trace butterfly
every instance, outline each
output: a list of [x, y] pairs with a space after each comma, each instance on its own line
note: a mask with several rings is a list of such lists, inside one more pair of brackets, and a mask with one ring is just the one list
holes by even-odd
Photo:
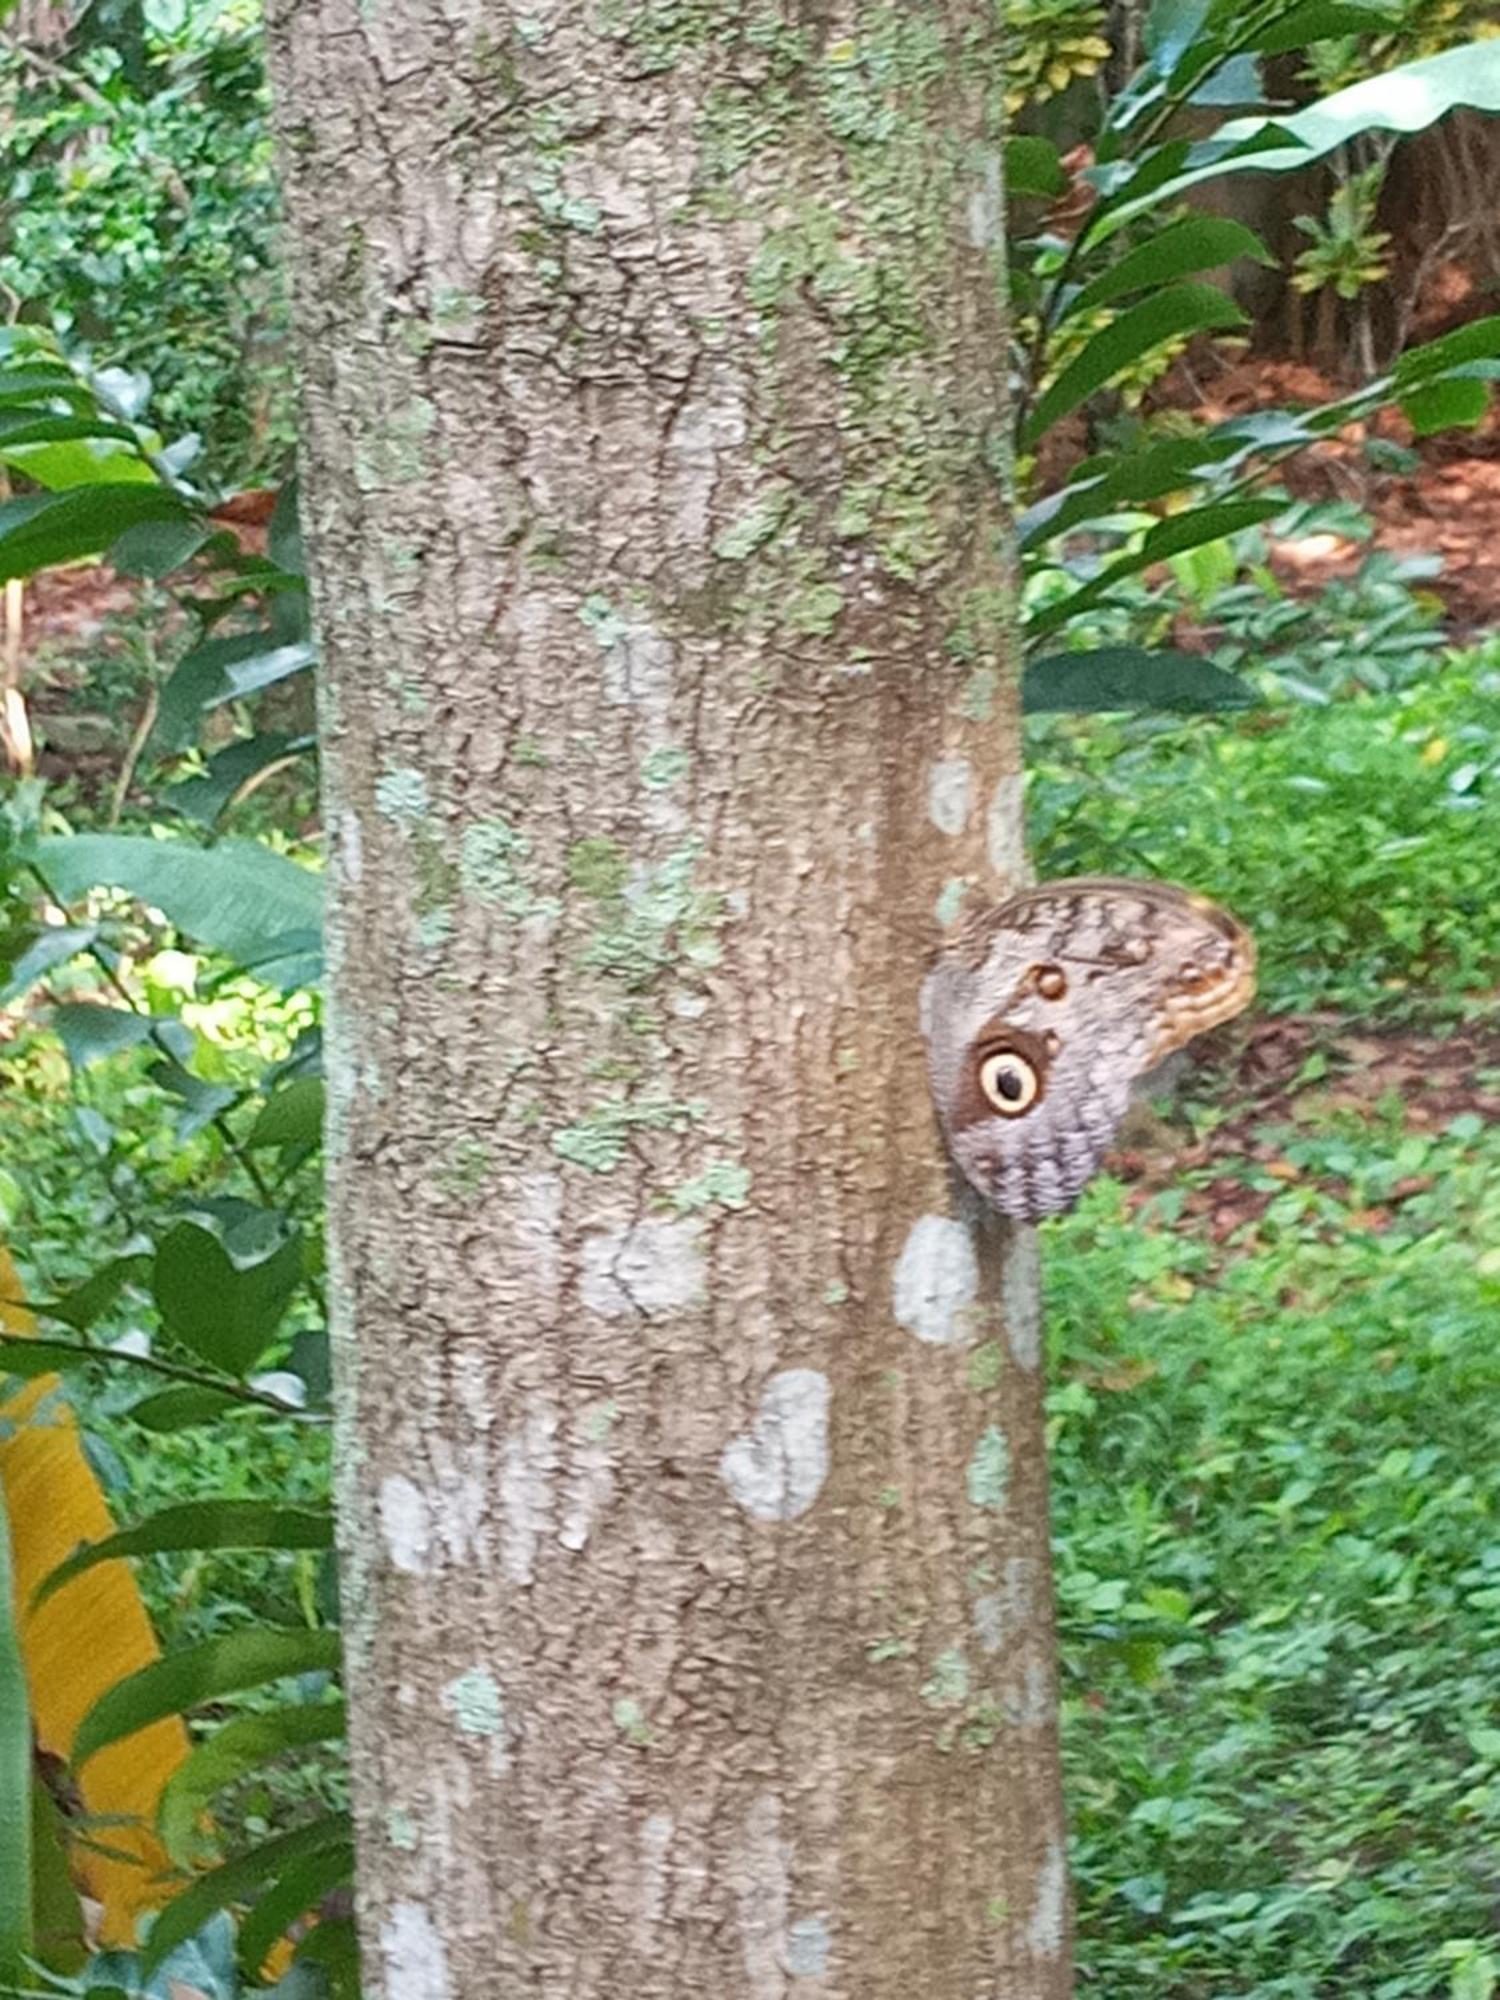
[[1233, 917], [1206, 899], [1174, 885], [1146, 880], [1080, 877], [1040, 884], [973, 918], [943, 951], [923, 982], [920, 1015], [934, 1099], [948, 1147], [964, 1175], [991, 1207], [1024, 1222], [1067, 1211], [1098, 1169], [1129, 1105], [1133, 1083], [1175, 1049], [1244, 1009], [1254, 993], [1255, 952], [1252, 937]]

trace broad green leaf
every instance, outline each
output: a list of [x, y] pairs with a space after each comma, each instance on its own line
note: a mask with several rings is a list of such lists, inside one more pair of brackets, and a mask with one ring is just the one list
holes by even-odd
[[126, 1677], [101, 1695], [84, 1716], [73, 1739], [71, 1762], [76, 1770], [107, 1745], [122, 1740], [150, 1724], [228, 1695], [293, 1676], [337, 1670], [340, 1658], [339, 1633], [331, 1630], [295, 1631], [255, 1627], [202, 1642], [166, 1656]]
[[350, 1917], [326, 1919], [314, 1926], [298, 1944], [295, 1956], [298, 1968], [306, 1964], [318, 1967], [327, 1978], [330, 2000], [360, 2000], [360, 1963], [355, 1924]]
[[0, 411], [0, 454], [18, 445], [84, 440], [122, 441], [137, 445], [136, 433], [126, 426], [90, 416], [66, 415], [43, 409], [10, 408]]
[[1349, 4], [1347, 0], [1304, 0], [1278, 17], [1253, 39], [1252, 47], [1261, 55], [1272, 55], [1302, 50], [1314, 42], [1343, 36], [1389, 32], [1394, 24], [1390, 9], [1374, 6]]
[[68, 491], [0, 503], [0, 580], [31, 575], [41, 569], [102, 553], [130, 527], [140, 522], [181, 520], [191, 517], [184, 501], [160, 484], [111, 483], [81, 487]]
[[189, 1384], [181, 1384], [146, 1397], [129, 1407], [124, 1414], [148, 1431], [165, 1434], [203, 1424], [216, 1422], [232, 1409], [243, 1406], [237, 1397], [228, 1392]]
[[1117, 224], [1150, 205], [1155, 208], [1203, 180], [1247, 172], [1278, 173], [1303, 169], [1359, 136], [1376, 130], [1408, 134], [1422, 131], [1460, 106], [1500, 113], [1500, 39], [1483, 39], [1455, 47], [1364, 79], [1302, 109], [1272, 118], [1249, 118], [1224, 124], [1210, 141], [1193, 148], [1191, 164], [1152, 190], [1132, 189], [1112, 217]]
[[248, 1144], [253, 1147], [312, 1146], [321, 1139], [324, 1108], [324, 1086], [320, 1078], [305, 1077], [294, 1080], [276, 1092], [264, 1106], [249, 1134]]
[[127, 1284], [145, 1280], [150, 1268], [150, 1260], [143, 1255], [126, 1255], [111, 1259], [81, 1284], [62, 1296], [35, 1306], [34, 1311], [84, 1333], [114, 1304]]
[[25, 993], [48, 973], [89, 947], [98, 936], [96, 925], [79, 926], [48, 926], [40, 930], [12, 964], [8, 978], [0, 989], [0, 1006], [7, 1005]]
[[1199, 331], [1225, 329], [1246, 325], [1246, 315], [1224, 293], [1204, 284], [1177, 284], [1131, 307], [1090, 339], [1040, 398], [1022, 430], [1022, 445], [1029, 448], [1057, 421], [1146, 356], [1168, 342]]
[[32, 1866], [32, 1730], [28, 1693], [17, 1620], [9, 1527], [0, 1495], [0, 1981], [22, 1981], [32, 1946], [33, 1871]]
[[39, 1961], [57, 1974], [74, 1974], [80, 1970], [88, 1955], [82, 1906], [70, 1870], [70, 1845], [68, 1824], [44, 1783], [34, 1776], [32, 1786], [31, 1851], [33, 1876], [33, 1948]]
[[1485, 381], [1458, 377], [1446, 377], [1410, 391], [1400, 398], [1401, 407], [1411, 423], [1415, 436], [1424, 437], [1455, 428], [1474, 428], [1483, 421], [1490, 405], [1490, 389]]
[[1006, 195], [1056, 198], [1066, 193], [1069, 185], [1068, 178], [1061, 165], [1057, 149], [1048, 139], [1032, 136], [1016, 136], [1005, 141], [1003, 184]]
[[1175, 652], [1120, 645], [1088, 652], [1058, 654], [1026, 664], [1021, 702], [1025, 713], [1166, 710], [1206, 711], [1254, 705], [1259, 697], [1241, 678], [1208, 660]]
[[297, 1919], [318, 1906], [327, 1894], [352, 1882], [354, 1861], [352, 1842], [347, 1841], [284, 1867], [241, 1924], [239, 1947], [241, 1964], [249, 1978], [259, 1977], [268, 1954]]
[[309, 941], [320, 928], [322, 888], [319, 876], [256, 844], [228, 840], [206, 849], [185, 841], [116, 834], [76, 834], [43, 838], [37, 846], [38, 863], [52, 888], [63, 901], [76, 901], [98, 886], [115, 887], [158, 909], [177, 929], [245, 966], [255, 966], [266, 983], [290, 985], [277, 977], [284, 960], [305, 968]]
[[116, 446], [93, 437], [66, 442], [26, 444], [9, 440], [0, 442], [0, 460], [24, 474], [26, 478], [58, 494], [103, 486], [158, 486], [156, 471], [138, 453], [122, 451]]
[[160, 1510], [148, 1518], [99, 1541], [82, 1546], [52, 1571], [33, 1594], [32, 1609], [38, 1607], [73, 1577], [103, 1561], [144, 1554], [217, 1549], [291, 1549], [326, 1548], [332, 1545], [331, 1515], [267, 1501], [218, 1499], [187, 1502]]
[[312, 748], [315, 740], [310, 736], [294, 738], [279, 732], [268, 732], [235, 742], [209, 759], [206, 770], [173, 785], [166, 796], [167, 802], [185, 817], [202, 826], [213, 826], [245, 784], [276, 763]]
[[255, 1261], [234, 1260], [218, 1236], [195, 1221], [175, 1223], [158, 1245], [152, 1280], [154, 1297], [170, 1329], [199, 1355], [231, 1374], [242, 1375], [252, 1368], [274, 1336], [302, 1274], [301, 1239], [293, 1233]]
[[185, 565], [211, 537], [210, 528], [194, 519], [140, 523], [128, 529], [110, 545], [107, 554], [110, 565], [122, 574], [152, 578], [165, 577]]
[[150, 1040], [153, 1029], [153, 1017], [125, 1008], [90, 1002], [66, 1002], [52, 1009], [51, 1025], [62, 1041], [72, 1068], [79, 1072], [97, 1061], [139, 1046]]
[[1493, 359], [1500, 355], [1500, 314], [1475, 320], [1446, 334], [1405, 352], [1395, 363], [1391, 378], [1398, 390], [1418, 385], [1467, 364]]
[[27, 1379], [81, 1365], [85, 1362], [109, 1357], [107, 1351], [85, 1352], [76, 1344], [38, 1338], [0, 1339], [0, 1374]]
[[1195, 215], [1173, 223], [1127, 254], [1084, 286], [1068, 302], [1063, 319], [1087, 312], [1131, 292], [1165, 284], [1189, 273], [1214, 269], [1245, 257], [1268, 265], [1275, 262], [1255, 232], [1230, 219]]
[[217, 1792], [291, 1749], [342, 1739], [347, 1722], [341, 1700], [293, 1706], [231, 1718], [198, 1744], [172, 1774], [162, 1792], [158, 1815], [158, 1830], [169, 1855], [181, 1866], [195, 1865], [201, 1858], [201, 1821]]
[[275, 1837], [196, 1880], [166, 1905], [154, 1922], [141, 1959], [148, 1970], [158, 1964], [173, 1947], [193, 1937], [212, 1914], [244, 1901], [261, 1883], [278, 1879], [285, 1869], [311, 1855], [348, 1846], [351, 1836], [348, 1815], [329, 1814], [292, 1832]]
[[1033, 611], [1026, 619], [1026, 637], [1029, 643], [1060, 627], [1103, 597], [1114, 583], [1150, 567], [1176, 553], [1231, 534], [1271, 518], [1285, 509], [1281, 498], [1221, 502], [1193, 508], [1165, 520], [1145, 535], [1140, 546], [1109, 563], [1101, 572], [1067, 598]]

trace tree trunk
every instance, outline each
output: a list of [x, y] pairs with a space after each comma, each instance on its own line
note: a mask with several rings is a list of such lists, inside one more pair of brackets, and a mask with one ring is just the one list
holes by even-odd
[[322, 642], [330, 912], [330, 1260], [339, 1373], [343, 1579], [368, 1992], [391, 1999], [646, 2000], [1060, 2000], [1070, 1989], [1054, 1692], [1034, 1240], [970, 1212], [937, 1142], [917, 1025], [917, 990], [930, 947], [1022, 870], [1011, 566], [996, 475], [1004, 432], [997, 42], [991, 0], [783, 7], [700, 0], [511, 9], [474, 0], [278, 0], [272, 36], [305, 387], [304, 508]]

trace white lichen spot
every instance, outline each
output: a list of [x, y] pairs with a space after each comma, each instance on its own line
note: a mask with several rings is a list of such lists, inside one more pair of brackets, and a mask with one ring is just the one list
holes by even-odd
[[468, 1736], [491, 1737], [503, 1735], [505, 1726], [503, 1704], [499, 1688], [492, 1675], [484, 1668], [474, 1667], [445, 1684], [442, 1690], [442, 1702], [454, 1715], [459, 1731]]
[[381, 1485], [378, 1500], [378, 1514], [382, 1535], [389, 1558], [395, 1568], [409, 1574], [421, 1574], [426, 1570], [432, 1542], [431, 1509], [423, 1491], [403, 1473], [386, 1476]]
[[1002, 1281], [1002, 1309], [1008, 1344], [1015, 1361], [1030, 1373], [1038, 1367], [1041, 1356], [1041, 1269], [1036, 1229], [1023, 1225], [1011, 1225]]
[[790, 1846], [782, 1834], [780, 1800], [772, 1793], [762, 1793], [753, 1800], [746, 1814], [733, 1878], [736, 1882], [741, 1951], [745, 1978], [745, 2000], [785, 2000], [789, 1888]]
[[1027, 1929], [1027, 1941], [1033, 1953], [1042, 1958], [1055, 1958], [1063, 1947], [1067, 1901], [1067, 1877], [1065, 1855], [1061, 1841], [1055, 1839], [1050, 1843], [1039, 1874]]
[[563, 1547], [578, 1553], [587, 1545], [595, 1523], [614, 1496], [613, 1460], [607, 1441], [619, 1410], [612, 1401], [589, 1406], [574, 1419], [567, 1470], [562, 1489], [562, 1520], [557, 1538]]
[[1003, 1585], [975, 1597], [972, 1607], [972, 1620], [981, 1648], [988, 1654], [997, 1653], [1014, 1637], [1024, 1632], [1034, 1616], [1036, 1596], [1036, 1576], [1034, 1562], [1023, 1556], [1013, 1556], [1007, 1560]]
[[430, 811], [430, 797], [427, 780], [421, 771], [409, 767], [401, 767], [382, 774], [375, 783], [375, 804], [381, 816], [399, 825], [412, 825], [424, 819]]
[[664, 1314], [682, 1310], [698, 1303], [705, 1289], [706, 1269], [697, 1223], [649, 1219], [622, 1230], [604, 1232], [584, 1238], [579, 1293], [586, 1307], [606, 1318]]
[[414, 1852], [418, 1844], [418, 1835], [416, 1825], [410, 1813], [399, 1807], [393, 1807], [387, 1812], [385, 1822], [387, 1839], [392, 1846], [403, 1852]]
[[831, 1387], [820, 1371], [798, 1367], [777, 1373], [766, 1385], [753, 1427], [727, 1445], [720, 1460], [719, 1473], [732, 1498], [756, 1519], [782, 1522], [799, 1517], [813, 1505], [826, 1478], [828, 1467], [828, 1415]]
[[826, 1972], [831, 1949], [831, 1934], [826, 1914], [818, 1913], [795, 1921], [787, 1931], [786, 1970], [794, 1978], [821, 1978]]
[[642, 1825], [639, 1842], [639, 1891], [637, 1899], [635, 1930], [637, 1949], [643, 1960], [660, 1949], [657, 1928], [667, 1916], [668, 1856], [676, 1831], [676, 1822], [669, 1814], [652, 1814]]
[[892, 1287], [894, 1315], [898, 1323], [922, 1341], [947, 1346], [965, 1340], [979, 1287], [979, 1265], [972, 1234], [965, 1222], [929, 1213], [914, 1222], [894, 1269]]
[[935, 903], [934, 914], [939, 925], [946, 928], [955, 923], [961, 914], [970, 884], [968, 877], [953, 877], [946, 882]]
[[967, 203], [967, 221], [970, 244], [977, 250], [987, 250], [999, 243], [1002, 235], [1004, 210], [1000, 156], [992, 153], [985, 158], [979, 183], [972, 192]]
[[502, 1526], [502, 1562], [507, 1573], [514, 1582], [529, 1584], [533, 1579], [536, 1552], [551, 1518], [557, 1462], [558, 1414], [553, 1406], [542, 1404], [505, 1440], [502, 1450], [499, 1489]]
[[425, 1906], [414, 1901], [397, 1901], [380, 1925], [380, 1946], [385, 1968], [384, 2000], [450, 2000], [452, 1990], [445, 1946]]
[[338, 860], [345, 882], [356, 886], [362, 879], [363, 867], [363, 836], [361, 820], [354, 811], [347, 808], [338, 815]]
[[1007, 1501], [1010, 1472], [1010, 1456], [1008, 1444], [1002, 1432], [992, 1424], [984, 1431], [975, 1446], [967, 1469], [967, 1493], [971, 1504], [986, 1511], [998, 1514], [1003, 1512]]
[[992, 869], [1006, 887], [1017, 888], [1028, 879], [1024, 845], [1023, 779], [1019, 773], [1010, 773], [1000, 778], [995, 786], [986, 818], [987, 855]]
[[955, 757], [938, 760], [929, 772], [928, 793], [929, 816], [939, 831], [949, 837], [955, 837], [963, 831], [971, 810], [973, 777], [972, 768], [967, 758]]

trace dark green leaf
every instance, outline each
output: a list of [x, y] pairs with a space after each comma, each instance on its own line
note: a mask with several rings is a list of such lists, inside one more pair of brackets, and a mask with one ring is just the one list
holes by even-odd
[[1057, 148], [1046, 138], [1018, 135], [1007, 140], [1004, 152], [1004, 186], [1007, 196], [1031, 196], [1055, 198], [1067, 193], [1069, 184], [1067, 175], [1061, 165]]
[[127, 1255], [111, 1259], [83, 1283], [64, 1295], [36, 1307], [36, 1311], [53, 1320], [61, 1322], [84, 1333], [115, 1304], [127, 1284], [144, 1280], [150, 1268], [150, 1260], [143, 1255]]
[[1445, 335], [1406, 351], [1397, 361], [1392, 372], [1392, 379], [1399, 391], [1422, 384], [1463, 364], [1500, 357], [1500, 314], [1475, 320]]
[[94, 1062], [139, 1046], [151, 1038], [153, 1022], [151, 1017], [128, 1009], [87, 1002], [66, 1002], [53, 1009], [51, 1024], [63, 1042], [71, 1067], [80, 1072]]
[[229, 1086], [207, 1082], [195, 1075], [179, 1061], [164, 1060], [151, 1066], [149, 1073], [155, 1083], [181, 1100], [184, 1108], [177, 1125], [179, 1135], [185, 1138], [200, 1130], [237, 1101], [240, 1092]]
[[274, 1838], [201, 1877], [172, 1899], [156, 1918], [142, 1956], [147, 1969], [153, 1968], [173, 1947], [194, 1936], [210, 1915], [244, 1901], [261, 1883], [279, 1878], [285, 1869], [311, 1855], [349, 1846], [350, 1829], [347, 1815], [330, 1814], [291, 1832]]
[[245, 784], [273, 765], [312, 746], [312, 737], [293, 738], [278, 732], [268, 732], [235, 742], [211, 758], [204, 772], [176, 783], [166, 795], [167, 802], [186, 818], [205, 826], [214, 825]]
[[1286, 503], [1277, 497], [1255, 500], [1228, 501], [1189, 509], [1164, 521], [1147, 533], [1140, 547], [1117, 558], [1070, 597], [1029, 614], [1025, 628], [1029, 641], [1058, 629], [1102, 597], [1115, 582], [1139, 572], [1173, 555], [1231, 535], [1281, 513]]
[[1348, 4], [1348, 0], [1303, 0], [1303, 4], [1297, 5], [1271, 22], [1253, 41], [1254, 50], [1266, 56], [1302, 50], [1314, 42], [1343, 36], [1389, 32], [1395, 22], [1389, 8]]
[[0, 989], [0, 1005], [8, 1005], [26, 992], [49, 972], [89, 947], [98, 936], [96, 925], [79, 926], [47, 926], [39, 931], [12, 964], [9, 977]]
[[267, 552], [270, 560], [279, 570], [302, 577], [307, 573], [299, 513], [298, 481], [294, 478], [287, 481], [278, 495], [269, 526]]
[[98, 485], [0, 503], [0, 580], [32, 574], [41, 569], [102, 553], [130, 527], [141, 522], [181, 521], [192, 518], [186, 504], [165, 486], [129, 482]]
[[1169, 225], [1082, 287], [1069, 301], [1063, 318], [1089, 311], [1133, 291], [1159, 286], [1189, 273], [1213, 269], [1244, 257], [1268, 264], [1274, 262], [1259, 237], [1243, 225], [1226, 218], [1194, 216]]
[[1023, 709], [1026, 713], [1167, 710], [1206, 711], [1254, 705], [1259, 697], [1238, 676], [1205, 659], [1176, 652], [1121, 646], [1051, 656], [1027, 663], [1023, 681]]
[[206, 1702], [292, 1676], [336, 1670], [340, 1659], [339, 1633], [331, 1630], [299, 1631], [253, 1628], [215, 1638], [170, 1654], [126, 1677], [105, 1692], [82, 1718], [74, 1738], [70, 1760], [76, 1771], [103, 1748], [165, 1718], [185, 1713]]
[[228, 1411], [241, 1406], [237, 1398], [227, 1392], [189, 1384], [172, 1387], [144, 1398], [131, 1406], [125, 1414], [148, 1431], [164, 1434], [218, 1420]]
[[316, 1743], [342, 1740], [346, 1725], [344, 1703], [334, 1700], [233, 1717], [197, 1745], [166, 1781], [158, 1809], [158, 1830], [170, 1856], [181, 1865], [190, 1865], [200, 1858], [202, 1819], [217, 1792], [286, 1752]]
[[148, 521], [129, 528], [108, 549], [108, 560], [113, 568], [126, 575], [154, 578], [164, 577], [184, 566], [209, 538], [211, 530], [197, 521], [185, 519], [169, 521]]
[[247, 1976], [258, 1977], [269, 1952], [286, 1933], [293, 1922], [319, 1905], [325, 1896], [353, 1881], [353, 1844], [346, 1841], [284, 1868], [243, 1921], [240, 1934], [240, 1959]]
[[301, 1239], [293, 1233], [255, 1261], [235, 1261], [217, 1235], [194, 1221], [175, 1223], [158, 1246], [153, 1275], [153, 1292], [165, 1320], [174, 1333], [208, 1361], [234, 1375], [244, 1374], [254, 1365], [274, 1336], [301, 1275]]
[[32, 1608], [36, 1609], [72, 1578], [104, 1561], [143, 1554], [210, 1549], [291, 1549], [324, 1548], [332, 1545], [332, 1523], [330, 1514], [280, 1506], [270, 1501], [217, 1499], [180, 1503], [99, 1541], [81, 1547], [49, 1573], [33, 1594]]
[[28, 1690], [21, 1645], [12, 1565], [9, 1523], [0, 1503], [0, 1980], [22, 1981], [32, 1946], [33, 1879], [31, 1839], [32, 1815], [33, 1749]]
[[248, 1143], [253, 1147], [312, 1146], [321, 1139], [324, 1108], [324, 1086], [319, 1078], [307, 1077], [295, 1080], [277, 1091], [264, 1106], [250, 1132]]
[[72, 902], [101, 884], [118, 888], [159, 909], [178, 930], [245, 966], [260, 967], [267, 983], [276, 983], [274, 968], [298, 953], [305, 962], [309, 940], [319, 933], [322, 897], [320, 877], [281, 856], [248, 842], [226, 841], [205, 849], [186, 842], [117, 834], [78, 834], [45, 838], [37, 844], [38, 862], [59, 897]]
[[1030, 448], [1048, 428], [1122, 373], [1169, 341], [1200, 331], [1237, 327], [1246, 323], [1246, 315], [1223, 293], [1208, 285], [1178, 284], [1136, 304], [1091, 338], [1040, 398], [1022, 431], [1022, 444]]

